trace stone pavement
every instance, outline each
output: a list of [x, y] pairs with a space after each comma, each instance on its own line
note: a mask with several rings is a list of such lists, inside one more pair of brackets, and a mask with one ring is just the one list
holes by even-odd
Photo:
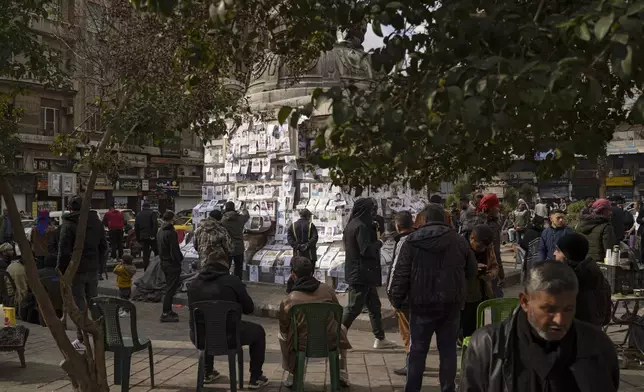
[[[155, 373], [156, 389], [150, 389], [149, 369], [147, 353], [136, 353], [132, 361], [131, 380], [131, 392], [184, 392], [195, 391], [198, 353], [189, 341], [188, 313], [185, 308], [176, 309], [182, 319], [180, 323], [162, 324], [158, 322], [160, 304], [137, 303], [139, 331], [152, 339], [154, 348]], [[71, 391], [71, 386], [59, 364], [62, 358], [48, 329], [30, 324], [31, 333], [26, 351], [27, 369], [21, 369], [16, 353], [0, 353], [0, 392]], [[394, 375], [392, 371], [404, 365], [405, 357], [403, 348], [380, 351], [372, 349], [373, 337], [372, 333], [353, 330], [348, 334], [354, 348], [348, 354], [348, 367], [352, 392], [386, 392], [401, 391], [404, 384], [404, 378]], [[278, 329], [276, 319], [249, 317], [247, 319], [263, 324], [267, 337], [267, 351], [264, 371], [271, 381], [270, 385], [264, 388], [264, 392], [286, 392], [290, 390], [280, 385], [285, 375], [281, 368], [281, 356], [277, 339]], [[307, 370], [305, 391], [324, 391], [328, 386], [328, 374], [324, 360], [310, 360]], [[438, 391], [438, 356], [434, 344], [428, 358], [423, 391]], [[640, 369], [622, 370], [622, 386], [619, 391], [644, 391], [644, 372]], [[228, 391], [227, 363], [219, 357], [215, 367], [223, 373], [220, 383], [205, 390]], [[112, 385], [113, 362], [108, 352], [108, 373]], [[517, 296], [518, 286], [505, 290], [508, 296]], [[400, 343], [398, 333], [388, 333], [387, 338]], [[111, 386], [111, 391], [120, 391], [120, 386]], [[248, 380], [248, 362], [244, 379]], [[69, 338], [73, 339], [74, 333], [69, 330]], [[249, 359], [247, 350], [244, 359]], [[130, 319], [123, 319], [127, 325]]]

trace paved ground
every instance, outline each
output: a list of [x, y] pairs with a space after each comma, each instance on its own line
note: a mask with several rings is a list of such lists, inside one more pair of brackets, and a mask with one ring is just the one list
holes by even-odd
[[[158, 319], [160, 304], [138, 303], [137, 307], [139, 314], [138, 330], [152, 339], [154, 347], [155, 377], [157, 387], [152, 391], [163, 392], [186, 392], [195, 390], [197, 352], [189, 341], [186, 308], [177, 309], [182, 322], [174, 324], [159, 324]], [[30, 326], [31, 334], [27, 347], [27, 369], [20, 369], [16, 353], [0, 353], [0, 392], [71, 391], [71, 387], [59, 365], [62, 358], [48, 330], [37, 326]], [[372, 349], [373, 337], [369, 332], [351, 331], [349, 337], [355, 349], [349, 353], [348, 367], [351, 383], [350, 392], [390, 392], [402, 390], [404, 378], [394, 375], [393, 370], [403, 365], [405, 357], [402, 349], [379, 351]], [[281, 386], [281, 382], [285, 375], [281, 368], [281, 358], [277, 338], [277, 324], [275, 319], [251, 317], [247, 319], [263, 324], [267, 334], [267, 352], [264, 370], [272, 383], [263, 390], [269, 392], [285, 392], [290, 390]], [[131, 392], [150, 391], [148, 359], [146, 355], [136, 354], [132, 361]], [[325, 362], [312, 360], [308, 365], [305, 391], [324, 391], [328, 380]], [[644, 391], [644, 372], [638, 368], [623, 371], [621, 392]], [[427, 369], [423, 391], [437, 391], [438, 357], [434, 345], [427, 361]], [[221, 383], [205, 390], [227, 391], [227, 376], [221, 378]], [[505, 290], [508, 296], [518, 294], [518, 286]], [[108, 357], [108, 372], [111, 380], [113, 372], [113, 361]], [[218, 361], [215, 366], [225, 374], [226, 363]], [[387, 337], [398, 342], [401, 338], [395, 333], [389, 333]], [[110, 391], [120, 391], [120, 386], [112, 386]], [[73, 339], [74, 333], [70, 331], [69, 336]]]

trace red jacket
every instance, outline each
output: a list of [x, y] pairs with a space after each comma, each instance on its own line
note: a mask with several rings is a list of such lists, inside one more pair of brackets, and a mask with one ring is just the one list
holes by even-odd
[[103, 224], [109, 228], [107, 229], [114, 230], [123, 230], [125, 225], [124, 217], [122, 213], [115, 209], [109, 211], [104, 215]]

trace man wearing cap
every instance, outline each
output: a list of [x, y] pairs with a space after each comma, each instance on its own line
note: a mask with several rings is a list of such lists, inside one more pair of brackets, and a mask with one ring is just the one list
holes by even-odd
[[148, 202], [144, 202], [142, 206], [142, 211], [136, 216], [135, 223], [135, 233], [137, 241], [141, 244], [143, 259], [144, 270], [146, 270], [149, 264], [151, 252], [154, 251], [155, 255], [158, 255], [158, 251], [156, 237], [158, 229], [158, 222], [157, 214], [152, 210], [150, 205]]
[[210, 254], [217, 248], [221, 248], [224, 254], [230, 256], [233, 252], [233, 247], [232, 240], [226, 229], [220, 222], [222, 215], [220, 210], [214, 210], [209, 213], [208, 218], [201, 220], [194, 235], [194, 248], [198, 251], [201, 267], [205, 264]]
[[591, 258], [587, 256], [589, 247], [588, 239], [580, 234], [575, 233], [565, 235], [559, 239], [554, 256], [557, 261], [566, 262], [574, 271], [579, 283], [579, 289], [577, 294], [575, 318], [601, 327], [610, 321], [611, 307], [612, 303], [611, 298], [611, 289], [610, 285], [595, 262]]
[[606, 251], [619, 243], [615, 235], [615, 232], [611, 222], [612, 211], [610, 202], [606, 199], [599, 199], [593, 203], [591, 210], [591, 214], [587, 215], [581, 215], [577, 230], [580, 234], [584, 235], [588, 241], [589, 245], [588, 256], [597, 263], [603, 263], [606, 253]]
[[318, 239], [318, 234], [316, 226], [312, 222], [312, 214], [308, 209], [304, 209], [299, 212], [300, 219], [293, 223], [287, 230], [287, 240], [290, 246], [293, 248], [294, 256], [300, 256], [305, 257], [310, 260], [315, 268], [315, 263], [317, 260], [316, 247]]

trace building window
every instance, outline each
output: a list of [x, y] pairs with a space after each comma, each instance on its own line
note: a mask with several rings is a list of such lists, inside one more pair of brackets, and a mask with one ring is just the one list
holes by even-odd
[[96, 132], [100, 131], [101, 124], [100, 121], [100, 113], [98, 109], [95, 105], [88, 104], [86, 114], [85, 125], [85, 129], [88, 131]]
[[41, 123], [43, 135], [48, 136], [53, 136], [59, 132], [60, 120], [59, 122], [60, 110], [56, 108], [46, 107], [41, 107]]

